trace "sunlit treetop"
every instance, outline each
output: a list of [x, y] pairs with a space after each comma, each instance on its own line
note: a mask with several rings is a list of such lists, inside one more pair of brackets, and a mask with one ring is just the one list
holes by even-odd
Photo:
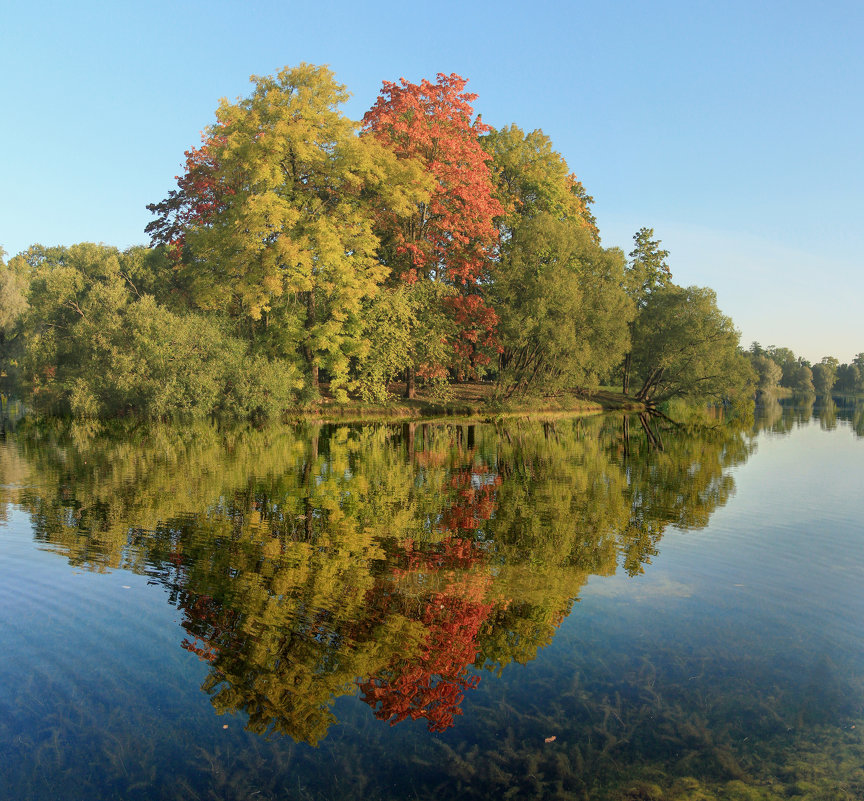
[[553, 149], [551, 140], [539, 129], [526, 134], [515, 124], [491, 131], [480, 140], [492, 158], [492, 167], [499, 199], [504, 209], [498, 223], [505, 239], [521, 219], [546, 213], [559, 220], [576, 221], [590, 231], [594, 240], [600, 242], [595, 218], [589, 209], [593, 201], [561, 155]]
[[491, 130], [472, 109], [476, 94], [463, 91], [468, 81], [458, 75], [438, 73], [436, 83], [426, 80], [414, 85], [403, 78], [399, 83], [385, 81], [378, 99], [363, 118], [363, 130], [386, 145], [401, 159], [413, 157], [419, 160], [433, 176], [434, 186], [428, 202], [419, 203], [410, 217], [399, 222], [385, 213], [381, 227], [389, 230], [393, 252], [407, 280], [412, 281], [421, 276], [443, 278], [454, 283], [468, 284], [480, 278], [487, 266], [489, 250], [498, 237], [492, 219], [502, 211], [494, 195], [487, 155], [477, 137]]

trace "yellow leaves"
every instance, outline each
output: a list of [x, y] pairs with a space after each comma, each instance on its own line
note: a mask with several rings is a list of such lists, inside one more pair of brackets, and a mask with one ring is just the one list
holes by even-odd
[[377, 264], [371, 209], [364, 208], [358, 196], [362, 187], [391, 178], [382, 162], [394, 163], [377, 143], [362, 141], [356, 136], [357, 124], [342, 116], [337, 107], [348, 96], [345, 87], [335, 82], [329, 69], [305, 64], [293, 69], [285, 68], [275, 76], [254, 77], [251, 97], [232, 103], [222, 100], [207, 142], [219, 174], [216, 181], [232, 190], [224, 199], [226, 206], [211, 223], [188, 240], [192, 249], [215, 265], [231, 265], [232, 286], [221, 286], [221, 292], [234, 291], [246, 296], [254, 318], [267, 308], [267, 296], [314, 289], [317, 275], [327, 275], [325, 280], [344, 295], [362, 297], [372, 292], [383, 271], [377, 267], [367, 281], [364, 276]]
[[261, 550], [262, 555], [266, 558], [275, 559], [281, 555], [282, 545], [278, 538], [273, 538], [262, 545]]

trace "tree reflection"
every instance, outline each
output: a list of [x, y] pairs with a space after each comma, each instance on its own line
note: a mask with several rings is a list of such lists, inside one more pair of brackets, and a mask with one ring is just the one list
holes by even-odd
[[858, 401], [855, 405], [852, 417], [852, 426], [857, 437], [864, 437], [864, 402]]
[[340, 696], [358, 694], [382, 721], [422, 720], [434, 732], [453, 726], [467, 693], [481, 681], [482, 672], [530, 661], [549, 643], [589, 576], [641, 572], [657, 553], [665, 527], [701, 528], [734, 490], [730, 468], [747, 458], [752, 444], [732, 428], [722, 426], [698, 436], [616, 417], [489, 425], [315, 426], [227, 429], [203, 422], [186, 429], [158, 426], [104, 430], [88, 424], [24, 426], [0, 461], [4, 487], [10, 475], [27, 473], [26, 487], [10, 499], [30, 512], [38, 541], [93, 571], [120, 567], [146, 574], [163, 583], [183, 617], [183, 647], [210, 665], [203, 687], [217, 712], [241, 712], [253, 733], [286, 735], [315, 745], [335, 720], [331, 704]]
[[836, 429], [838, 417], [837, 412], [837, 406], [834, 401], [830, 396], [820, 398], [817, 408], [820, 424], [822, 430], [830, 431]]
[[854, 398], [824, 396], [817, 399], [812, 396], [800, 397], [779, 400], [769, 395], [761, 395], [757, 412], [753, 432], [769, 431], [780, 434], [787, 434], [796, 427], [809, 424], [811, 420], [818, 419], [821, 430], [830, 431], [836, 429], [841, 421], [848, 422], [856, 436], [864, 436], [864, 404], [860, 399]]

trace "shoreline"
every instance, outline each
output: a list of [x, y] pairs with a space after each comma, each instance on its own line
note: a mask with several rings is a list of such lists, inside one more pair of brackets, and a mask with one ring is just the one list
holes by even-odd
[[328, 423], [373, 422], [400, 422], [465, 419], [484, 420], [525, 417], [534, 415], [553, 416], [575, 416], [600, 414], [610, 412], [634, 412], [645, 411], [645, 405], [624, 394], [600, 389], [589, 393], [560, 393], [555, 395], [527, 398], [500, 404], [491, 402], [491, 386], [479, 384], [455, 385], [453, 396], [447, 399], [436, 398], [419, 393], [415, 399], [406, 399], [395, 395], [389, 403], [377, 404], [354, 401], [338, 403], [326, 397], [314, 404], [284, 410], [281, 418], [287, 422], [311, 421]]

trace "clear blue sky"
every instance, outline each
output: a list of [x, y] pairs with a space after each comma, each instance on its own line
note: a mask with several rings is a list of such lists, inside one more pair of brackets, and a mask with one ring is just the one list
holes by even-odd
[[304, 61], [329, 65], [354, 95], [344, 111], [357, 120], [374, 101], [382, 80], [434, 78], [436, 72], [456, 72], [468, 78], [484, 120], [496, 126], [512, 123], [546, 132], [592, 195], [604, 244], [630, 250], [632, 234], [641, 226], [652, 227], [667, 249], [676, 282], [711, 286], [742, 332], [742, 342], [784, 345], [814, 361], [829, 353], [847, 362], [864, 347], [864, 222], [864, 3], [776, 1], [532, 2], [307, 2], [251, 0], [247, 2], [28, 2], [4, 2], [0, 11], [1, 152], [0, 243], [11, 255], [31, 245], [99, 241], [122, 247], [145, 242], [146, 204], [164, 198], [180, 168], [184, 150], [197, 143], [220, 98], [248, 94], [248, 78]]

